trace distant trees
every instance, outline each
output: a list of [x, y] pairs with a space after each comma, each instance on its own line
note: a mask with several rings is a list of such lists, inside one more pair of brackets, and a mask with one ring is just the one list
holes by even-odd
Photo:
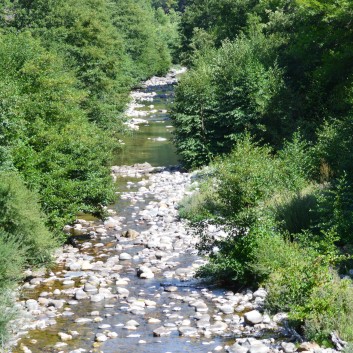
[[114, 0], [116, 5], [114, 9], [113, 17], [114, 25], [122, 35], [126, 44], [126, 51], [128, 56], [134, 64], [134, 70], [130, 73], [136, 78], [145, 78], [154, 74], [164, 74], [168, 69], [171, 63], [171, 57], [168, 47], [163, 39], [163, 34], [160, 29], [161, 24], [157, 20], [157, 14], [150, 4], [143, 0], [134, 1], [130, 0], [125, 1], [121, 0]]
[[[186, 154], [193, 140], [199, 145], [198, 150], [209, 150], [209, 157], [229, 151], [231, 144], [229, 137], [245, 129], [253, 133], [260, 139], [280, 148], [283, 138], [289, 138], [293, 132], [300, 128], [305, 138], [315, 139], [317, 129], [327, 120], [343, 119], [352, 112], [351, 92], [353, 80], [352, 67], [349, 63], [353, 57], [351, 45], [353, 30], [348, 18], [353, 9], [349, 1], [341, 0], [331, 4], [324, 1], [288, 1], [284, 0], [248, 1], [237, 0], [205, 1], [192, 0], [187, 7], [181, 23], [182, 45], [185, 60], [191, 64], [190, 76], [208, 72], [209, 77], [204, 82], [204, 91], [200, 92], [198, 84], [193, 84], [186, 76], [177, 91], [175, 115], [177, 145], [182, 156], [184, 147], [179, 143], [182, 139]], [[213, 125], [207, 137], [200, 126], [197, 132], [202, 138], [195, 137], [194, 131], [187, 133], [183, 130], [184, 120], [194, 116], [200, 117], [197, 106], [185, 108], [184, 102], [185, 96], [184, 89], [192, 95], [195, 103], [209, 90], [213, 96], [207, 98], [208, 109], [203, 111], [203, 126]], [[203, 151], [199, 157], [195, 154], [194, 165], [206, 162]], [[234, 50], [230, 56], [229, 51], [233, 45]], [[219, 147], [210, 147], [211, 143]]]

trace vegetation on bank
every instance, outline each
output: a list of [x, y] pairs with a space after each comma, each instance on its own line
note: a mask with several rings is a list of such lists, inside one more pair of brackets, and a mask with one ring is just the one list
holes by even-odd
[[0, 312], [0, 347], [5, 343], [7, 323], [14, 313], [9, 303], [13, 300], [11, 293], [17, 280], [21, 278], [24, 267], [49, 264], [52, 250], [64, 240], [61, 230], [64, 224], [73, 220], [78, 212], [87, 212], [103, 216], [104, 206], [113, 200], [114, 190], [109, 169], [109, 164], [113, 154], [119, 151], [119, 137], [124, 131], [124, 111], [131, 88], [141, 80], [153, 75], [166, 73], [179, 46], [177, 28], [181, 16], [173, 9], [164, 12], [160, 4], [145, 0], [130, 1], [82, 0], [18, 0], [0, 2], [0, 239], [0, 253], [3, 260], [0, 265], [0, 307], [5, 309]]
[[[353, 148], [352, 99], [353, 75], [351, 62], [353, 58], [352, 46], [353, 28], [351, 24], [352, 2], [344, 0], [333, 1], [237, 0], [189, 0], [181, 21], [182, 58], [191, 68], [177, 87], [174, 114], [176, 146], [185, 166], [190, 169], [208, 165], [200, 174], [200, 181], [193, 195], [184, 199], [180, 214], [189, 219], [199, 228], [202, 239], [200, 250], [209, 254], [209, 264], [200, 269], [199, 275], [236, 287], [264, 285], [268, 291], [266, 306], [270, 312], [286, 311], [294, 325], [308, 338], [330, 346], [330, 333], [335, 332], [343, 339], [353, 343], [352, 273], [353, 215]], [[207, 235], [204, 227], [211, 222], [226, 224], [229, 234], [226, 239], [216, 241]]]

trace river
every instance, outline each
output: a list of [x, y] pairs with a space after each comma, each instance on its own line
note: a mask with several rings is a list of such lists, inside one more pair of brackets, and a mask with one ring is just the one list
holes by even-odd
[[[76, 235], [76, 247], [66, 246], [56, 254], [55, 265], [45, 273], [30, 273], [21, 290], [20, 302], [24, 317], [17, 322], [15, 329], [19, 340], [12, 353], [79, 353], [83, 352], [110, 353], [178, 353], [235, 352], [234, 343], [237, 338], [243, 349], [236, 352], [266, 353], [275, 348], [275, 338], [283, 331], [277, 320], [257, 311], [263, 303], [266, 293], [261, 289], [255, 292], [235, 293], [218, 289], [211, 289], [194, 279], [195, 272], [205, 261], [197, 255], [195, 248], [197, 237], [187, 225], [178, 218], [178, 204], [188, 191], [190, 184], [198, 185], [195, 174], [182, 173], [177, 170], [136, 166], [119, 170], [119, 166], [147, 162], [154, 166], [169, 166], [177, 164], [177, 156], [171, 141], [172, 127], [168, 116], [173, 97], [173, 84], [176, 76], [174, 71], [167, 79], [147, 82], [144, 88], [134, 93], [141, 98], [134, 101], [132, 109], [136, 119], [144, 119], [134, 134], [124, 139], [127, 148], [116, 158], [117, 203], [109, 208], [110, 217], [103, 223], [81, 219], [73, 226], [66, 227], [66, 231]], [[256, 320], [242, 315], [246, 312], [257, 314]]]

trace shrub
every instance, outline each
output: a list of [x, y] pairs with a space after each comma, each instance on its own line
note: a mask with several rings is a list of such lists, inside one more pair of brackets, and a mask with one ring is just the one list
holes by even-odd
[[315, 216], [313, 211], [316, 209], [317, 204], [316, 191], [318, 186], [311, 185], [304, 189], [296, 192], [288, 191], [284, 191], [275, 194], [273, 198], [266, 205], [269, 211], [279, 223], [283, 229], [291, 234], [296, 234], [308, 229], [313, 225]]
[[[212, 277], [213, 280], [220, 281], [228, 285], [240, 287], [248, 285], [253, 286], [257, 284], [269, 275], [271, 267], [265, 266], [255, 266], [255, 260], [260, 246], [264, 246], [263, 250], [267, 251], [271, 254], [277, 254], [272, 247], [273, 242], [278, 235], [276, 235], [276, 229], [271, 221], [267, 219], [263, 219], [255, 224], [248, 230], [244, 228], [237, 228], [230, 226], [226, 229], [229, 235], [226, 239], [218, 241], [209, 238], [208, 234], [204, 232], [202, 235], [202, 241], [198, 248], [209, 253], [209, 263], [199, 269], [198, 276], [203, 277]], [[219, 250], [216, 252], [212, 251], [215, 247]], [[277, 265], [274, 261], [271, 265]], [[282, 257], [281, 263], [285, 261]]]
[[224, 159], [218, 161], [216, 167], [219, 182], [218, 191], [219, 197], [223, 207], [224, 214], [232, 218], [238, 226], [247, 226], [254, 222], [258, 216], [258, 212], [266, 199], [270, 198], [278, 186], [279, 181], [277, 163], [273, 157], [271, 148], [267, 146], [260, 146], [253, 142], [249, 135], [247, 135], [238, 140], [236, 146], [230, 155]]
[[61, 229], [64, 223], [73, 220], [79, 211], [89, 211], [99, 214], [102, 204], [107, 205], [112, 198], [113, 188], [107, 165], [116, 142], [110, 135], [88, 121], [85, 111], [80, 107], [85, 97], [85, 92], [77, 88], [78, 82], [73, 73], [65, 68], [62, 57], [41, 47], [40, 42], [27, 33], [15, 35], [11, 34], [0, 36], [0, 79], [11, 84], [0, 84], [0, 95], [4, 102], [1, 107], [0, 142], [9, 153], [10, 160], [23, 177], [30, 189], [38, 191], [43, 209], [49, 216], [49, 224], [54, 229]]
[[183, 218], [187, 219], [194, 223], [207, 219], [215, 218], [219, 212], [219, 204], [217, 192], [216, 181], [213, 177], [206, 177], [206, 180], [201, 181], [198, 189], [193, 191], [191, 195], [185, 197], [182, 201], [179, 208], [179, 215]]
[[[176, 103], [173, 116], [175, 124], [176, 147], [186, 167], [197, 167], [210, 162], [215, 156], [228, 153], [232, 150], [237, 136], [247, 131], [259, 138], [267, 137], [268, 133], [265, 121], [270, 107], [277, 93], [283, 85], [282, 78], [282, 71], [278, 68], [275, 58], [268, 59], [271, 55], [272, 49], [278, 45], [276, 41], [268, 43], [260, 28], [255, 27], [249, 31], [249, 36], [241, 34], [234, 42], [224, 41], [221, 48], [217, 50], [206, 47], [199, 51], [194, 63], [194, 68], [187, 73], [176, 91]], [[208, 39], [201, 35], [202, 42]], [[200, 35], [203, 31], [195, 31]]]
[[348, 180], [347, 176], [344, 172], [342, 176], [332, 182], [330, 186], [322, 190], [318, 197], [318, 202], [317, 213], [318, 221], [317, 228], [321, 229], [326, 232], [330, 231], [336, 232], [340, 245], [344, 245], [351, 244], [353, 240], [353, 184]]
[[17, 315], [17, 311], [14, 305], [14, 298], [12, 289], [7, 288], [5, 289], [0, 289], [0, 348], [4, 349], [8, 338], [9, 334], [8, 330], [10, 321], [14, 319]]
[[25, 262], [26, 256], [26, 249], [23, 245], [19, 244], [19, 241], [9, 234], [7, 234], [2, 230], [0, 230], [0, 254], [1, 258], [0, 265], [0, 292], [12, 285], [16, 281], [22, 278], [23, 266]]
[[340, 338], [346, 341], [353, 342], [353, 309], [352, 305], [353, 297], [353, 290], [352, 281], [347, 279], [341, 280], [336, 274], [332, 274], [331, 280], [315, 288], [306, 304], [302, 307], [297, 309], [292, 315], [293, 318], [299, 318], [304, 320], [304, 333], [308, 339], [320, 342], [327, 342], [331, 333], [336, 332]]
[[291, 311], [300, 306], [304, 306], [310, 297], [314, 289], [318, 286], [327, 281], [329, 276], [327, 260], [323, 256], [319, 257], [317, 253], [313, 250], [300, 248], [298, 244], [287, 242], [283, 242], [282, 247], [277, 249], [287, 255], [283, 263], [283, 267], [273, 269], [265, 282], [265, 286], [268, 291], [268, 295], [266, 299], [266, 306], [271, 312], [286, 311]]
[[[284, 185], [286, 189], [296, 192], [305, 189], [308, 185], [308, 181], [313, 179], [315, 168], [314, 148], [305, 140], [299, 132], [295, 132], [290, 140], [285, 140], [282, 149], [276, 152], [279, 162], [279, 172], [282, 184]], [[307, 190], [303, 192], [307, 193]]]
[[7, 248], [13, 246], [13, 250], [6, 256], [0, 257], [8, 261], [11, 268], [11, 261], [16, 269], [19, 256], [23, 262], [34, 264], [47, 263], [51, 257], [51, 252], [58, 244], [53, 237], [44, 224], [46, 219], [40, 210], [37, 195], [27, 189], [18, 174], [11, 172], [0, 172], [1, 181], [0, 188], [0, 231], [4, 233], [1, 237], [5, 251], [9, 251]]

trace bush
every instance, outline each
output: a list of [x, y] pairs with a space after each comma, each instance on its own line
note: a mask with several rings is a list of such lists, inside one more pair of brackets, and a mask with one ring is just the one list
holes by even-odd
[[269, 213], [273, 215], [276, 221], [280, 224], [283, 229], [291, 234], [301, 233], [302, 231], [310, 229], [315, 221], [313, 220], [314, 216], [314, 212], [317, 206], [317, 200], [316, 196], [317, 186], [311, 185], [306, 188], [297, 192], [288, 191], [284, 191], [275, 195], [267, 204], [269, 211]]
[[216, 180], [212, 177], [206, 176], [206, 180], [201, 181], [198, 189], [193, 191], [191, 195], [184, 197], [180, 205], [179, 209], [179, 213], [180, 217], [185, 218], [194, 223], [207, 219], [211, 219], [217, 216], [219, 212], [219, 204], [217, 192]]
[[0, 267], [0, 292], [2, 292], [7, 288], [11, 286], [16, 281], [22, 278], [23, 266], [26, 260], [26, 247], [22, 244], [19, 243], [18, 239], [10, 234], [5, 233], [3, 230], [0, 230], [0, 254], [1, 258]]
[[289, 312], [300, 306], [304, 306], [307, 302], [315, 288], [328, 280], [329, 275], [327, 262], [324, 257], [318, 257], [318, 254], [313, 250], [300, 248], [298, 244], [287, 242], [283, 242], [281, 247], [277, 250], [288, 256], [282, 258], [287, 260], [283, 262], [283, 267], [274, 269], [270, 274], [265, 282], [265, 286], [268, 291], [268, 295], [266, 299], [266, 307], [272, 312], [285, 311]]
[[[266, 243], [265, 249], [272, 254], [276, 253], [269, 246], [276, 236], [276, 229], [270, 220], [262, 219], [261, 222], [256, 223], [248, 230], [244, 228], [235, 228], [232, 226], [227, 227], [228, 236], [226, 239], [217, 241], [210, 239], [208, 233], [204, 231], [202, 234], [202, 240], [198, 248], [209, 253], [209, 263], [199, 269], [198, 276], [203, 277], [210, 277], [214, 280], [219, 281], [227, 285], [239, 287], [246, 286], [254, 286], [268, 276], [271, 267], [263, 267], [259, 266], [255, 267], [254, 263], [259, 246]], [[274, 261], [270, 266], [277, 264]], [[212, 250], [216, 248], [216, 253]]]
[[[127, 54], [133, 64], [130, 74], [137, 80], [145, 79], [155, 74], [164, 75], [168, 70], [171, 63], [171, 56], [167, 44], [168, 38], [167, 33], [163, 33], [163, 29], [167, 32], [173, 31], [173, 28], [168, 28], [167, 23], [163, 28], [161, 22], [163, 21], [168, 22], [169, 18], [163, 14], [157, 17], [155, 11], [151, 6], [150, 2], [142, 0], [114, 0], [113, 13], [113, 20], [115, 28], [122, 34], [124, 41], [124, 46]], [[157, 19], [161, 19], [159, 23]]]
[[299, 318], [304, 320], [304, 332], [307, 339], [325, 343], [328, 341], [331, 333], [336, 332], [341, 339], [349, 342], [353, 342], [353, 310], [352, 306], [353, 296], [353, 290], [352, 281], [347, 279], [341, 280], [336, 274], [332, 274], [331, 280], [315, 288], [305, 306], [297, 309], [292, 315], [293, 318]]
[[352, 244], [353, 238], [353, 187], [352, 182], [348, 180], [346, 172], [343, 175], [337, 179], [332, 181], [331, 185], [322, 190], [318, 197], [318, 202], [317, 213], [318, 221], [316, 227], [327, 232], [333, 232], [337, 235], [338, 241], [340, 245], [347, 245]]
[[5, 289], [0, 289], [0, 348], [4, 349], [7, 339], [9, 335], [8, 330], [10, 321], [14, 319], [17, 315], [17, 311], [14, 305], [14, 299], [13, 292], [12, 288], [7, 288]]
[[215, 156], [228, 153], [232, 150], [237, 136], [247, 131], [258, 138], [267, 138], [268, 132], [265, 123], [269, 109], [277, 93], [282, 87], [282, 73], [276, 64], [275, 58], [267, 59], [271, 56], [272, 44], [274, 48], [279, 44], [275, 41], [268, 44], [264, 35], [258, 27], [251, 29], [249, 36], [241, 35], [233, 42], [224, 41], [220, 49], [202, 49], [194, 63], [195, 67], [189, 71], [181, 81], [176, 92], [176, 102], [173, 115], [175, 124], [176, 148], [187, 168], [200, 166], [210, 162]]
[[1, 144], [9, 153], [9, 159], [21, 174], [30, 189], [38, 191], [43, 209], [49, 216], [49, 224], [53, 229], [60, 230], [65, 222], [72, 221], [79, 211], [89, 211], [99, 214], [102, 206], [108, 204], [113, 195], [113, 187], [107, 166], [116, 142], [110, 135], [88, 121], [87, 116], [81, 105], [86, 95], [84, 91], [77, 88], [78, 82], [73, 73], [65, 68], [62, 57], [41, 47], [40, 43], [27, 33], [15, 35], [11, 34], [0, 36], [0, 79], [10, 84], [0, 85], [0, 95], [3, 99], [1, 118], [3, 122], [0, 126]]
[[238, 140], [236, 146], [229, 156], [224, 159], [219, 160], [216, 164], [217, 175], [216, 176], [219, 181], [218, 190], [219, 197], [222, 204], [222, 210], [225, 215], [233, 219], [238, 226], [248, 226], [255, 221], [265, 200], [269, 199], [276, 190], [278, 190], [280, 181], [278, 171], [278, 166], [277, 162], [273, 157], [271, 148], [267, 146], [260, 146], [253, 142], [254, 141], [248, 135]]
[[[1, 237], [5, 251], [9, 246], [13, 246], [13, 251], [6, 256], [0, 258], [9, 260], [9, 266], [13, 262], [14, 268], [21, 267], [15, 264], [19, 262], [18, 257], [24, 262], [31, 264], [42, 264], [48, 262], [51, 258], [51, 252], [58, 244], [44, 224], [46, 219], [40, 210], [37, 195], [27, 189], [18, 174], [11, 172], [0, 172], [1, 183], [0, 186], [0, 230], [4, 233]], [[2, 282], [0, 278], [0, 287]]]

